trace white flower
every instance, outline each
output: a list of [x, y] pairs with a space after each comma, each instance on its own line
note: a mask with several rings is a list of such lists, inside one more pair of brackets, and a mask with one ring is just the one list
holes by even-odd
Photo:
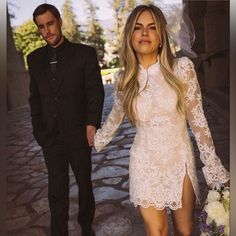
[[[216, 184], [213, 189], [214, 190], [209, 190], [207, 198], [205, 202], [204, 210], [207, 214], [206, 218], [201, 218], [205, 215], [204, 214], [200, 217], [201, 221], [199, 222], [203, 223], [203, 227], [201, 230], [201, 236], [205, 236], [218, 235], [217, 228], [214, 226], [224, 226], [224, 234], [225, 236], [229, 236], [230, 227], [229, 224], [229, 210], [230, 194], [230, 190], [229, 188], [219, 184]], [[202, 231], [206, 229], [204, 227], [205, 224], [209, 226], [210, 227], [209, 232], [204, 232]]]
[[221, 184], [217, 183], [214, 183], [213, 186], [214, 189], [218, 191], [221, 191]]
[[200, 236], [209, 236], [209, 234], [204, 232], [203, 233], [202, 231]]
[[222, 194], [223, 192], [223, 198], [228, 199], [229, 199], [230, 195], [229, 189], [224, 189], [226, 190], [223, 190]]
[[215, 219], [215, 221], [217, 225], [218, 226], [225, 225], [229, 224], [229, 221], [228, 214], [225, 213], [224, 215], [220, 216], [219, 217]]
[[230, 235], [229, 229], [229, 225], [227, 225], [224, 230], [224, 234], [226, 235]]
[[212, 222], [212, 218], [208, 217], [206, 219], [206, 224], [210, 225]]
[[210, 190], [207, 196], [207, 202], [219, 201], [221, 197], [220, 193], [219, 192], [214, 190]]
[[222, 203], [217, 201], [213, 201], [215, 202], [209, 202], [205, 207], [206, 212], [208, 213], [208, 217], [215, 221], [217, 225], [218, 226], [223, 225], [227, 225], [229, 220], [228, 213], [226, 212]]

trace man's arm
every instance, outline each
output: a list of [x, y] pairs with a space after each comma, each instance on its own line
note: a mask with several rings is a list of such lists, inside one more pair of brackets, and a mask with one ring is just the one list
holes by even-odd
[[41, 120], [41, 100], [37, 85], [32, 72], [32, 58], [30, 54], [27, 58], [28, 68], [29, 68], [30, 82], [30, 93], [29, 102], [31, 110], [32, 125], [34, 130], [36, 129], [36, 127], [40, 126]]
[[93, 141], [96, 130], [96, 129], [100, 127], [104, 98], [104, 89], [103, 85], [99, 66], [95, 49], [89, 47], [90, 52], [87, 58], [85, 74], [86, 76], [85, 80], [86, 88], [86, 103], [87, 101], [86, 108], [87, 112], [86, 117], [86, 122], [87, 138], [90, 146], [93, 145]]

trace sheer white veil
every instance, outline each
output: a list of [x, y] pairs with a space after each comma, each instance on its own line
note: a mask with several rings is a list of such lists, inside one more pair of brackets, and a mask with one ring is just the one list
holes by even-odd
[[163, 4], [159, 5], [160, 9], [162, 10], [165, 17], [167, 21], [167, 31], [168, 33], [172, 51], [175, 55], [178, 51], [181, 51], [187, 56], [191, 58], [195, 58], [198, 56], [197, 55], [192, 49], [195, 39], [195, 31], [191, 20], [188, 15], [184, 12], [184, 6], [183, 2], [178, 4]]

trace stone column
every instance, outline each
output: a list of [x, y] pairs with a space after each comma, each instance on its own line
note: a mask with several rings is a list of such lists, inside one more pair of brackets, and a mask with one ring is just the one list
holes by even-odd
[[185, 8], [185, 12], [189, 17], [191, 20], [194, 27], [195, 33], [195, 41], [193, 47], [194, 52], [196, 52], [198, 56], [198, 58], [194, 59], [193, 60], [196, 69], [198, 80], [200, 84], [202, 91], [205, 91], [205, 79], [202, 62], [202, 59], [205, 55], [205, 39], [204, 41], [205, 36], [204, 31], [205, 33], [204, 24], [204, 17], [206, 13], [207, 2], [205, 1], [194, 1], [184, 0]]
[[184, 0], [185, 8], [185, 12], [190, 18], [193, 24], [195, 32], [195, 36], [196, 36], [195, 42], [193, 46], [193, 50], [199, 55], [205, 52], [205, 43], [204, 36], [205, 38], [204, 31], [204, 17], [206, 13], [207, 2], [205, 1], [194, 1]]
[[6, 236], [6, 225], [5, 221], [6, 211], [6, 169], [5, 171], [6, 163], [6, 158], [7, 154], [6, 149], [6, 127], [7, 129], [6, 120], [6, 61], [5, 63], [6, 57], [6, 6], [5, 2], [1, 1], [0, 4], [0, 19], [1, 23], [0, 32], [0, 53], [1, 51], [0, 58], [0, 190], [0, 227], [0, 235], [2, 236]]
[[204, 64], [205, 83], [207, 91], [210, 92], [213, 90], [225, 90], [229, 85], [229, 23], [229, 1], [207, 1], [207, 10], [206, 14], [204, 18], [205, 38], [205, 52], [206, 54]]
[[10, 110], [19, 107], [28, 103], [29, 91], [29, 78], [28, 73], [25, 69], [22, 54], [21, 56], [19, 52], [17, 52], [13, 41], [12, 30], [10, 24], [9, 16], [8, 14], [7, 21], [7, 109]]

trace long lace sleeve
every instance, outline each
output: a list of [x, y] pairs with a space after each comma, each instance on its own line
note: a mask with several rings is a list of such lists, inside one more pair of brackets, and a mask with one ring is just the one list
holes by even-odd
[[105, 122], [100, 129], [98, 129], [95, 135], [94, 144], [95, 148], [98, 152], [102, 150], [111, 140], [115, 134], [116, 131], [120, 125], [124, 117], [124, 113], [122, 99], [122, 92], [118, 91], [119, 75], [119, 73], [116, 73], [114, 77], [115, 77], [115, 89], [114, 96], [115, 94], [114, 101], [114, 105]]
[[193, 63], [186, 57], [182, 57], [184, 58], [179, 59], [178, 67], [178, 71], [180, 71], [181, 80], [183, 80], [185, 91], [185, 100], [186, 112], [187, 120], [194, 135], [200, 152], [200, 158], [204, 165], [203, 169], [203, 173], [205, 177], [206, 181], [209, 186], [213, 186], [214, 184], [227, 182], [229, 179], [229, 174], [222, 164], [220, 158], [216, 154], [215, 149], [210, 131], [208, 125], [207, 121], [205, 117], [202, 105], [202, 98], [200, 89]]

